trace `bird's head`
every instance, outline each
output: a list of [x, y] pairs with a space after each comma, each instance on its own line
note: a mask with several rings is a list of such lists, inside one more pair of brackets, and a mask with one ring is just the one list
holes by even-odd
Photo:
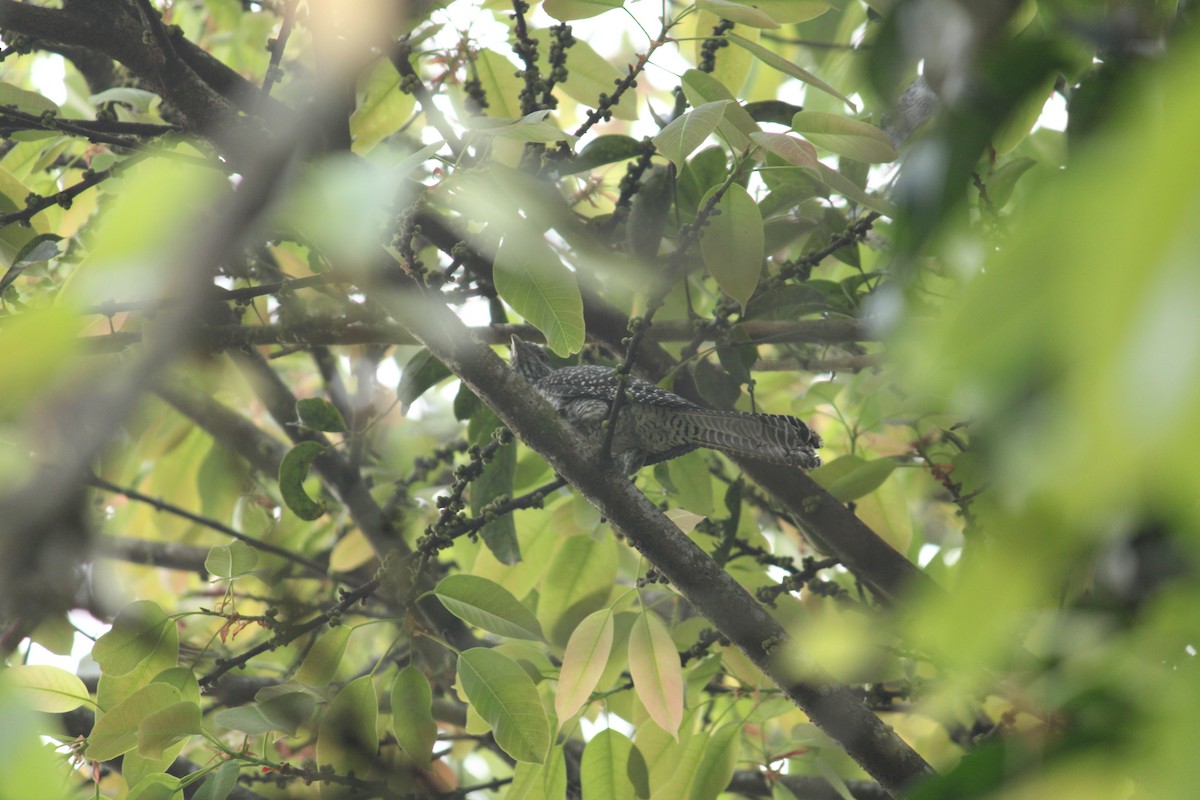
[[524, 341], [514, 334], [510, 343], [510, 366], [529, 382], [533, 384], [551, 372], [553, 368], [545, 351], [542, 347]]

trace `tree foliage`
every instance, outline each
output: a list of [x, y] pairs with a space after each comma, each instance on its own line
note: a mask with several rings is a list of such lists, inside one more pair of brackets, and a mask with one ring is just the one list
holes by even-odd
[[[1196, 557], [1200, 377], [1197, 215], [1200, 50], [1185, 2], [779, 0], [422, 2], [64, 0], [60, 7], [0, 0], [0, 375], [0, 633], [1, 797], [302, 797], [715, 798], [722, 793], [780, 798], [1183, 797], [1199, 786]], [[647, 378], [706, 406], [798, 415], [822, 434], [824, 465], [808, 473], [700, 450], [626, 478], [502, 362], [511, 335], [546, 342], [555, 364], [600, 363]], [[36, 653], [69, 653], [85, 612], [108, 626], [76, 671], [29, 662]]]

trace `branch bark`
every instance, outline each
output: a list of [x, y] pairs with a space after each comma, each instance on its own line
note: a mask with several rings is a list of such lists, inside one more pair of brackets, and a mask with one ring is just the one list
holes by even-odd
[[839, 743], [856, 762], [894, 796], [933, 772], [930, 766], [895, 733], [846, 689], [802, 656], [783, 628], [735, 581], [685, 535], [625, 477], [612, 468], [598, 468], [598, 454], [562, 423], [550, 406], [486, 346], [475, 338], [441, 301], [423, 296], [413, 281], [393, 267], [387, 272], [390, 294], [384, 285], [379, 295], [397, 319], [406, 320], [415, 336], [482, 399], [523, 441], [539, 453], [671, 581], [672, 585], [760, 668], [830, 737]]
[[[879, 596], [893, 602], [908, 592], [942, 593], [942, 589], [922, 571], [899, 553], [803, 472], [764, 465], [747, 459], [734, 459], [738, 466], [765, 489], [803, 525], [806, 534], [819, 549], [837, 558]], [[489, 280], [493, 269], [491, 261], [472, 247], [469, 236], [456, 230], [454, 220], [425, 209], [420, 218], [422, 234], [444, 252], [454, 251], [468, 268]], [[589, 335], [619, 354], [625, 351], [622, 341], [629, 333], [629, 319], [625, 314], [592, 291], [581, 287], [586, 325]], [[642, 338], [637, 354], [637, 374], [657, 383], [677, 368], [676, 359], [650, 337]], [[869, 336], [868, 328], [860, 321], [822, 319], [820, 323], [841, 323], [856, 336]], [[704, 400], [692, 393], [689, 399], [704, 405]], [[685, 387], [676, 387], [682, 394], [689, 395]], [[467, 254], [463, 252], [460, 243], [467, 245]]]

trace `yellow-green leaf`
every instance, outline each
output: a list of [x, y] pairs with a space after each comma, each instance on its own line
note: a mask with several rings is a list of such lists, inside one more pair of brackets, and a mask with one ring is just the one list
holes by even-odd
[[458, 679], [471, 705], [492, 728], [497, 744], [517, 761], [544, 763], [551, 741], [549, 722], [536, 687], [526, 671], [506, 655], [487, 648], [473, 648], [460, 654], [458, 662]]
[[735, 22], [759, 28], [770, 29], [778, 29], [781, 25], [769, 15], [751, 4], [740, 3], [733, 0], [697, 0], [696, 6], [706, 10], [717, 16]]
[[816, 18], [832, 8], [831, 4], [822, 0], [753, 0], [752, 5], [779, 23], [788, 24], [804, 22]]
[[751, 146], [750, 134], [761, 130], [749, 114], [737, 101], [731, 91], [718, 80], [707, 73], [692, 68], [683, 74], [681, 85], [688, 100], [695, 108], [707, 103], [724, 100], [733, 101], [725, 108], [723, 117], [718, 123], [717, 129], [735, 151], [741, 152]]
[[519, 240], [507, 237], [502, 241], [495, 258], [494, 281], [499, 295], [522, 316], [541, 331], [552, 351], [565, 356], [582, 349], [585, 334], [582, 299], [574, 274], [566, 268], [558, 256], [540, 237], [522, 236]]
[[120, 676], [129, 672], [158, 649], [175, 625], [155, 602], [144, 600], [127, 605], [118, 615], [111, 629], [98, 639], [91, 654], [106, 675]]
[[295, 676], [295, 680], [299, 683], [315, 687], [327, 685], [334, 677], [343, 657], [351, 631], [349, 626], [342, 625], [331, 629], [321, 634], [306, 655]]
[[683, 169], [687, 159], [716, 129], [719, 123], [724, 119], [725, 109], [736, 101], [725, 99], [701, 104], [670, 122], [653, 138], [653, 142], [660, 152], [674, 163], [678, 169]]
[[222, 579], [232, 579], [249, 573], [257, 567], [259, 556], [258, 551], [245, 542], [235, 541], [226, 545], [217, 545], [211, 548], [205, 562], [205, 568], [210, 574]]
[[653, 720], [666, 731], [677, 738], [683, 714], [683, 679], [679, 654], [666, 627], [655, 614], [643, 612], [635, 622], [629, 638], [629, 663], [635, 691]]
[[141, 756], [152, 759], [161, 757], [164, 749], [190, 736], [201, 733], [201, 712], [197, 703], [189, 700], [182, 700], [145, 716], [139, 725], [137, 731], [137, 749]]
[[77, 676], [60, 668], [47, 665], [19, 665], [0, 671], [0, 686], [14, 688], [16, 694], [29, 708], [48, 713], [64, 713], [90, 702], [90, 695], [85, 685]]
[[871, 124], [839, 115], [812, 111], [800, 111], [793, 116], [792, 129], [799, 133], [816, 146], [844, 156], [869, 163], [883, 163], [895, 160], [897, 153], [884, 132]]
[[351, 116], [349, 123], [355, 153], [366, 154], [387, 136], [397, 131], [413, 113], [415, 105], [415, 97], [399, 90], [400, 76], [388, 58], [381, 58], [376, 66], [361, 84], [359, 90], [362, 95], [362, 100]]
[[543, 7], [548, 15], [560, 21], [568, 21], [593, 17], [613, 9], [623, 7], [623, 0], [546, 0]]
[[825, 92], [842, 101], [853, 110], [857, 110], [856, 106], [851, 100], [827, 83], [811, 73], [795, 64], [783, 58], [769, 49], [736, 34], [732, 33], [726, 33], [727, 39], [735, 44], [748, 50], [755, 55], [765, 64], [806, 84]]
[[181, 701], [181, 695], [178, 689], [165, 683], [152, 683], [138, 690], [99, 717], [88, 739], [89, 745], [85, 754], [88, 759], [98, 761], [107, 761], [135, 748], [138, 744], [138, 729], [143, 720], [153, 714]]
[[766, 150], [779, 156], [789, 163], [799, 166], [817, 169], [819, 160], [815, 147], [811, 144], [798, 138], [781, 133], [759, 132], [751, 135], [751, 139]]
[[882, 484], [895, 468], [895, 462], [889, 459], [877, 459], [869, 461], [854, 455], [845, 455], [814, 470], [810, 474], [813, 479], [840, 502], [849, 502], [872, 492]]
[[614, 729], [605, 729], [592, 738], [585, 747], [580, 766], [580, 781], [584, 797], [597, 797], [612, 800], [631, 800], [650, 797], [649, 777], [646, 763], [629, 738]]
[[744, 188], [735, 183], [730, 185], [716, 205], [717, 212], [703, 231], [700, 243], [703, 260], [721, 289], [744, 307], [757, 286], [763, 262], [765, 245], [762, 218], [757, 205]]
[[0, 106], [14, 105], [19, 111], [39, 116], [45, 112], [57, 112], [59, 109], [58, 105], [41, 94], [23, 89], [7, 82], [0, 82]]
[[365, 776], [373, 763], [378, 746], [377, 724], [378, 698], [370, 675], [365, 675], [350, 682], [333, 698], [320, 723], [316, 744], [318, 765], [332, 765], [339, 774], [353, 773], [360, 777]]
[[614, 637], [613, 612], [611, 608], [605, 608], [591, 614], [580, 623], [572, 634], [566, 646], [560, 671], [558, 689], [555, 699], [555, 709], [560, 725], [570, 719], [588, 700], [607, 664]]
[[732, 778], [737, 759], [740, 744], [741, 724], [731, 723], [723, 726], [712, 733], [705, 745], [704, 755], [693, 775], [689, 800], [715, 800], [726, 788]]
[[586, 536], [572, 536], [561, 541], [543, 580], [537, 614], [540, 624], [550, 642], [563, 646], [582, 619], [605, 605], [616, 579], [617, 567], [616, 549], [611, 539], [598, 541]]
[[426, 768], [430, 765], [437, 734], [437, 726], [432, 714], [432, 691], [426, 676], [416, 667], [409, 665], [399, 671], [393, 682], [390, 692], [393, 723], [393, 732], [401, 748], [410, 759]]
[[472, 575], [451, 575], [440, 581], [433, 591], [445, 607], [456, 616], [471, 624], [493, 633], [514, 638], [542, 640], [541, 626], [532, 611], [515, 598], [507, 589], [488, 579]]

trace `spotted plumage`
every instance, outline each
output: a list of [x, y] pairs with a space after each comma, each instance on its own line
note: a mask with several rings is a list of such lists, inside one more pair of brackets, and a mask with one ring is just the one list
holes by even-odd
[[[644, 466], [677, 457], [701, 446], [766, 462], [811, 469], [822, 463], [814, 450], [822, 446], [821, 438], [802, 421], [790, 416], [710, 410], [632, 375], [626, 382], [626, 399], [619, 416], [612, 444], [613, 457], [623, 471], [629, 475]], [[618, 376], [613, 368], [590, 365], [554, 369], [543, 349], [512, 336], [511, 365], [585, 437], [598, 444], [604, 441], [604, 425], [619, 387]]]

